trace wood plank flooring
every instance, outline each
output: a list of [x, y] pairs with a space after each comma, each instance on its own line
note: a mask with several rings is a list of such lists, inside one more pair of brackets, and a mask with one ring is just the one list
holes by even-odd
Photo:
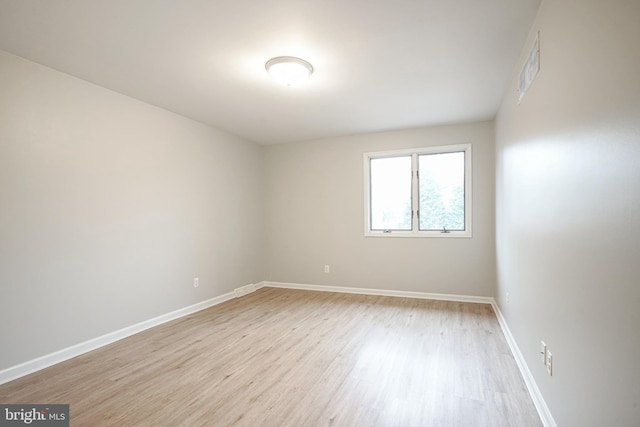
[[538, 426], [542, 425], [490, 305], [401, 298], [267, 288], [154, 328], [92, 352], [0, 386], [0, 403], [70, 403], [71, 426], [467, 426]]

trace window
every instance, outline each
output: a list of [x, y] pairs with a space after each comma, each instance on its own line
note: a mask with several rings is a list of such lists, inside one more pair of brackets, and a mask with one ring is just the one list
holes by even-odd
[[419, 149], [364, 153], [365, 187], [365, 236], [413, 237], [471, 237], [471, 144], [433, 147]]

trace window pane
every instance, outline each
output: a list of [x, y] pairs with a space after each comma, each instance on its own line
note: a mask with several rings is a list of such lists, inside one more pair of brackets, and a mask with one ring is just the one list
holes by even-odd
[[371, 230], [412, 230], [411, 200], [412, 160], [411, 156], [374, 159], [370, 159], [371, 223]]
[[465, 230], [464, 181], [465, 152], [456, 152], [448, 153], [424, 155], [419, 155], [419, 190], [420, 202], [419, 213], [419, 224], [420, 230], [442, 230], [444, 226], [448, 230]]

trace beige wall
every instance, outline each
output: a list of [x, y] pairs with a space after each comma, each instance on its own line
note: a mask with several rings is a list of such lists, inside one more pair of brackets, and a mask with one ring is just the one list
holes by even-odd
[[[497, 117], [497, 229], [498, 297], [500, 306], [555, 419], [559, 426], [640, 426], [640, 208], [640, 4], [637, 0], [623, 1], [576, 0], [572, 1], [545, 0], [524, 51], [520, 66], [529, 48], [535, 31], [540, 30], [541, 70], [519, 106], [516, 97], [516, 75]], [[539, 340], [545, 340], [554, 357], [554, 375], [549, 377], [539, 359]]]
[[[493, 122], [477, 123], [406, 130], [265, 147], [266, 200], [265, 213], [265, 260], [267, 280], [293, 283], [486, 296], [492, 296], [495, 288], [494, 199], [494, 135]], [[364, 215], [363, 152], [463, 143], [473, 143], [473, 239], [364, 237]], [[331, 272], [325, 275], [323, 267], [330, 264]]]
[[[0, 51], [0, 370], [133, 324], [214, 297], [262, 279], [262, 148], [179, 116]], [[200, 288], [192, 287], [193, 276], [200, 276]]]

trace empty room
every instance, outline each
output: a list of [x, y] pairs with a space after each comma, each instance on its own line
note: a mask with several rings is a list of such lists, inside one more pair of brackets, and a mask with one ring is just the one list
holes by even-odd
[[458, 0], [336, 1], [0, 0], [0, 426], [453, 426], [636, 427], [640, 425], [640, 4], [639, 0]]

